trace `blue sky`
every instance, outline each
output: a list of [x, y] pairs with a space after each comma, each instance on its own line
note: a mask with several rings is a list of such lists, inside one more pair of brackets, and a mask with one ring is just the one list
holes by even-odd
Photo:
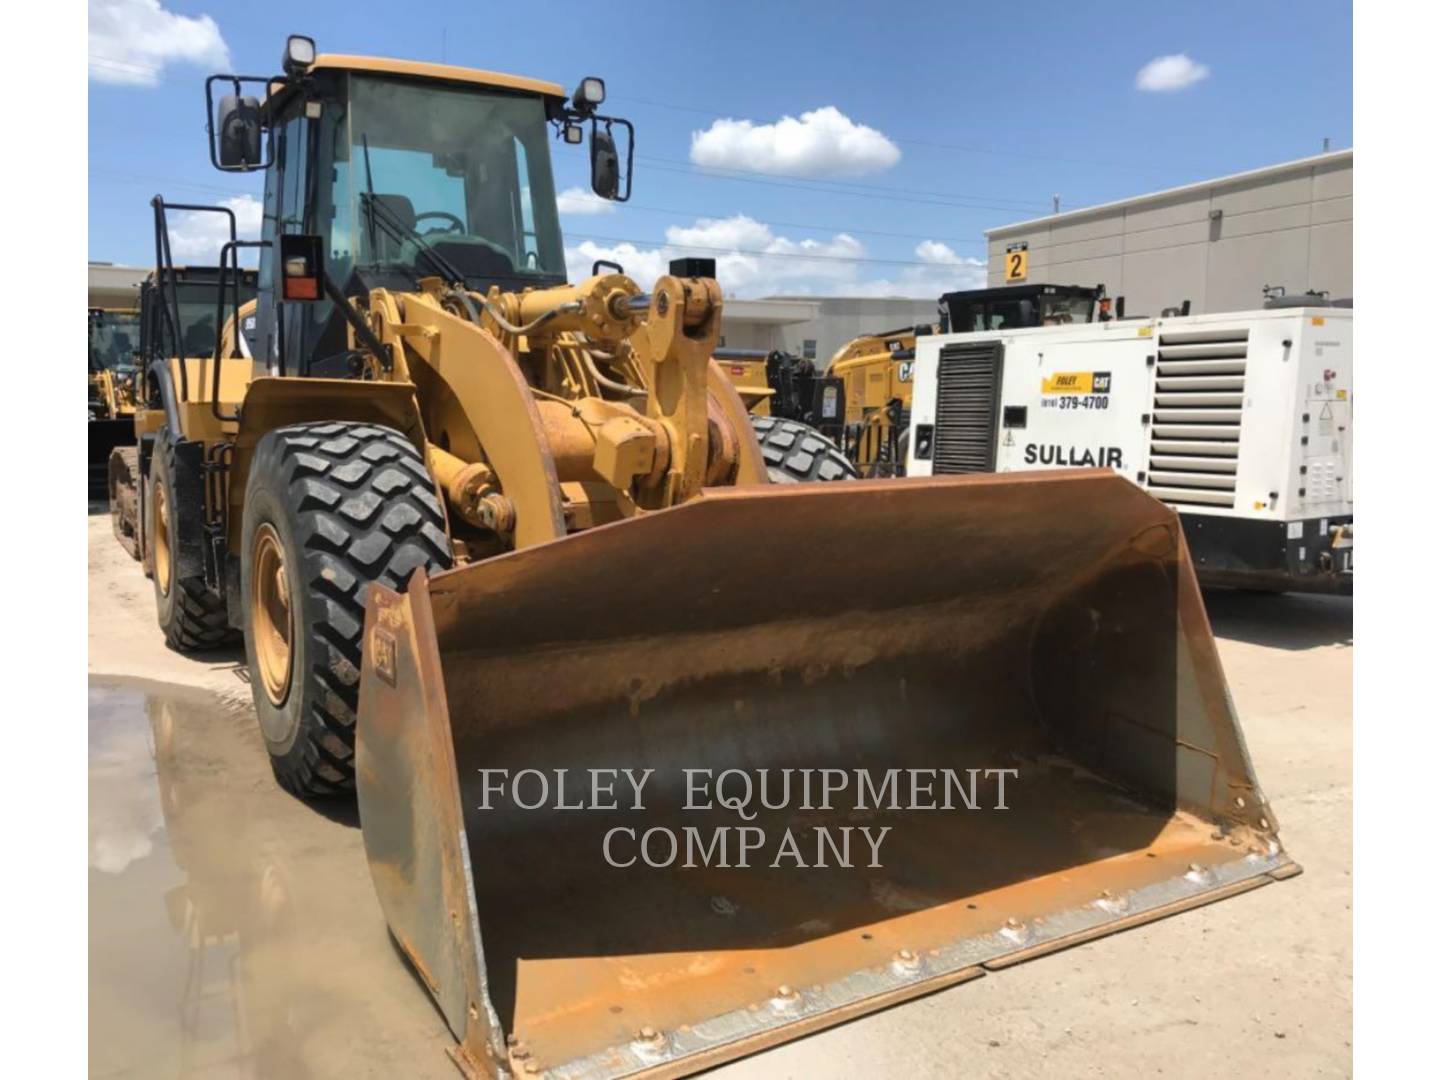
[[[633, 203], [597, 213], [590, 200], [567, 198], [562, 222], [572, 267], [615, 254], [643, 285], [677, 251], [720, 254], [721, 285], [738, 296], [782, 293], [935, 295], [977, 281], [985, 228], [1048, 213], [1054, 193], [1070, 209], [1317, 153], [1327, 135], [1337, 150], [1352, 143], [1351, 9], [1340, 3], [959, 3], [739, 3], [675, 8], [619, 3], [597, 26], [594, 3], [408, 4], [396, 19], [394, 4], [91, 0], [89, 52], [89, 258], [149, 265], [152, 247], [147, 200], [158, 191], [177, 201], [209, 202], [260, 196], [261, 178], [224, 175], [209, 168], [204, 135], [203, 77], [226, 67], [256, 76], [275, 72], [286, 33], [310, 33], [323, 51], [398, 56], [528, 74], [573, 86], [580, 74], [600, 74], [608, 84], [607, 110], [633, 120], [639, 133]], [[584, 150], [554, 146], [558, 188], [587, 186]], [[195, 221], [176, 222], [193, 262], [214, 242]]]

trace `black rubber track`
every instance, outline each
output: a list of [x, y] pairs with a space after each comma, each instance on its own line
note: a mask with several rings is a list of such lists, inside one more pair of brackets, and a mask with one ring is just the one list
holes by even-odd
[[[169, 595], [163, 593], [157, 575], [155, 582], [158, 624], [164, 633], [167, 646], [183, 653], [207, 651], [234, 644], [240, 635], [229, 625], [224, 598], [207, 588], [203, 575], [178, 577], [170, 586]], [[167, 510], [172, 523], [170, 549], [172, 553], [176, 550], [174, 527], [179, 515], [202, 515], [203, 507], [182, 505], [176, 494], [174, 479], [176, 472], [175, 449], [166, 432], [161, 430], [151, 462], [148, 493], [158, 485], [165, 485]], [[172, 554], [171, 573], [176, 576], [176, 562]]]
[[[257, 710], [294, 733], [276, 743], [265, 736], [278, 780], [288, 789], [302, 796], [329, 795], [354, 789], [353, 752], [366, 590], [372, 581], [402, 592], [417, 566], [431, 573], [451, 567], [452, 559], [443, 510], [423, 460], [411, 441], [387, 427], [351, 422], [323, 422], [288, 426], [269, 433], [258, 443], [247, 489], [242, 562], [242, 585], [246, 603], [246, 647]], [[278, 709], [269, 699], [258, 676], [249, 612], [251, 546], [255, 530], [268, 520], [284, 545], [296, 624], [292, 646], [294, 658], [289, 695]]]
[[801, 422], [767, 416], [752, 416], [751, 420], [772, 482], [784, 483], [857, 479], [858, 473], [836, 444], [814, 428]]

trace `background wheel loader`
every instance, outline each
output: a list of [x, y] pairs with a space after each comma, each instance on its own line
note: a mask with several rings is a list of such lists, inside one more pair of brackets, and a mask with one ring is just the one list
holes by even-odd
[[[309, 39], [293, 38], [262, 102], [235, 76], [212, 77], [213, 157], [222, 168], [267, 170], [253, 363], [233, 331], [206, 355], [167, 358], [147, 370], [149, 463], [141, 527], [155, 531], [157, 593], [195, 580], [243, 636], [262, 735], [282, 784], [305, 795], [355, 788], [371, 874], [392, 934], [446, 1018], [466, 1075], [678, 1076], [1042, 953], [1268, 883], [1294, 872], [1248, 761], [1174, 514], [1123, 480], [1103, 472], [772, 485], [742, 400], [712, 359], [723, 307], [711, 263], [681, 260], [647, 292], [619, 272], [565, 284], [548, 141], [590, 142], [593, 190], [606, 199], [629, 196], [629, 124], [599, 114], [604, 84], [588, 77], [569, 98], [555, 83], [431, 64], [316, 54]], [[844, 869], [716, 861], [614, 865], [601, 854], [609, 831], [726, 826], [729, 810], [686, 811], [682, 768], [865, 771], [877, 777], [935, 768], [1016, 770], [1005, 811], [932, 811], [891, 799], [863, 809], [785, 801], [746, 822], [760, 832], [870, 826], [892, 830], [885, 859]], [[486, 770], [655, 769], [645, 812], [486, 805]], [[847, 555], [874, 551], [882, 572], [855, 577]], [[776, 575], [775, 551], [808, 551]]]
[[133, 378], [137, 369], [138, 332], [139, 314], [131, 309], [89, 308], [88, 313], [88, 407], [89, 485], [92, 490], [103, 489], [108, 460], [113, 449], [133, 440], [134, 389]]
[[[142, 281], [136, 323], [138, 369], [129, 376], [131, 411], [108, 453], [108, 497], [114, 533], [124, 548], [150, 571], [154, 553], [145, 551], [140, 489], [149, 470], [157, 432], [167, 422], [158, 388], [159, 373], [172, 370], [170, 357], [213, 355], [217, 325], [225, 307], [218, 266], [176, 266], [161, 258], [165, 206], [156, 205], [157, 268]], [[235, 267], [227, 275], [230, 306], [241, 311], [241, 333], [236, 342], [246, 358], [250, 355], [247, 334], [253, 334], [257, 271]], [[233, 238], [233, 213], [223, 208], [182, 207], [193, 212], [211, 212], [229, 215]], [[223, 326], [224, 334], [234, 335], [234, 325]], [[211, 644], [220, 644], [230, 636], [222, 634]], [[227, 352], [234, 344], [226, 337]]]
[[813, 362], [781, 352], [718, 348], [712, 354], [737, 391], [750, 414], [771, 481], [779, 483], [852, 479], [859, 474], [834, 438], [842, 434], [843, 402], [834, 386], [817, 379]]

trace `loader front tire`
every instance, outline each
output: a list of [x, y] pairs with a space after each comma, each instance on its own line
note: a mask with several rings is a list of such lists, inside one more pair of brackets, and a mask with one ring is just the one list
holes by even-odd
[[837, 445], [814, 428], [801, 422], [769, 416], [752, 416], [751, 420], [772, 483], [787, 483], [846, 480], [859, 477], [856, 470]]
[[452, 559], [443, 510], [421, 455], [407, 438], [387, 427], [350, 421], [290, 425], [267, 433], [257, 445], [246, 489], [240, 560], [245, 647], [257, 717], [276, 777], [283, 787], [303, 797], [341, 794], [354, 787], [353, 754], [366, 592], [372, 581], [402, 592], [416, 567], [433, 573], [450, 567]]
[[233, 643], [237, 637], [228, 622], [224, 599], [208, 588], [203, 574], [181, 576], [176, 555], [179, 549], [180, 521], [183, 516], [203, 514], [203, 506], [185, 504], [177, 497], [175, 448], [163, 430], [155, 444], [146, 491], [149, 500], [147, 561], [152, 572], [159, 626], [164, 633], [167, 646], [183, 653], [211, 650]]

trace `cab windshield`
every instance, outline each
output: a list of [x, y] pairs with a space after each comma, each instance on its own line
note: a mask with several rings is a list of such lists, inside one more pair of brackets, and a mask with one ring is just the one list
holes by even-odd
[[135, 352], [139, 346], [138, 333], [139, 317], [137, 312], [118, 312], [100, 310], [92, 315], [90, 327], [90, 359], [92, 370], [131, 371], [135, 366]]
[[1094, 299], [1091, 295], [1057, 295], [1042, 295], [1037, 302], [1039, 320], [1041, 325], [1057, 325], [1092, 322]]
[[565, 272], [548, 148], [549, 129], [540, 97], [351, 75], [347, 134], [336, 148], [332, 258], [357, 265], [407, 271], [418, 277], [447, 274], [450, 266], [466, 278], [561, 277]]
[[951, 301], [952, 333], [1007, 330], [1031, 327], [1091, 323], [1093, 319], [1095, 299], [1092, 294], [1041, 293], [1037, 295], [988, 297]]

